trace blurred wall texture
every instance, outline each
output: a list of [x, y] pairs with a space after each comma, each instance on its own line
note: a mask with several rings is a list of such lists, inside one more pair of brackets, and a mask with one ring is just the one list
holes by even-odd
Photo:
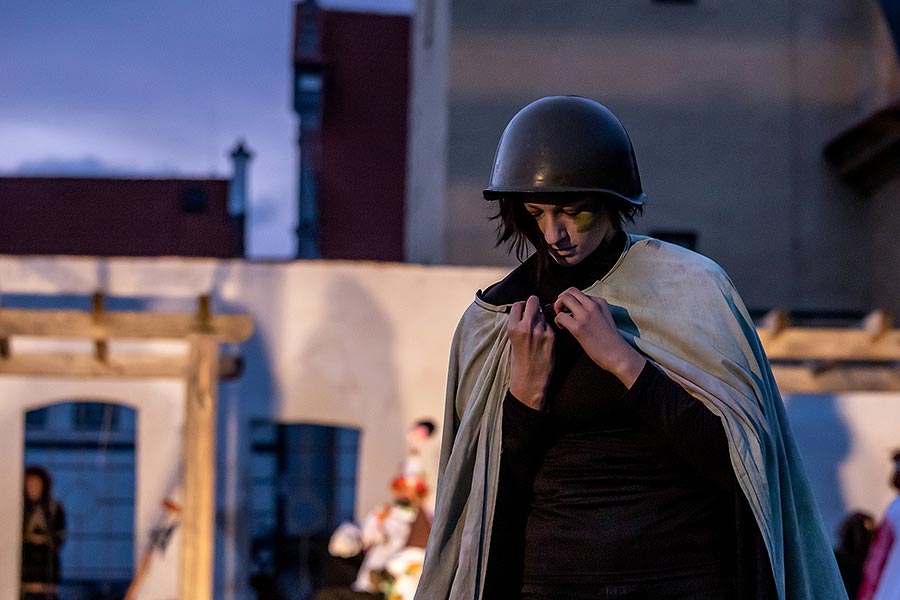
[[817, 310], [866, 310], [883, 306], [900, 315], [900, 292], [894, 284], [900, 252], [892, 234], [900, 225], [900, 186], [890, 183], [869, 197], [856, 192], [839, 179], [822, 157], [825, 145], [872, 112], [900, 96], [898, 57], [882, 12], [876, 0], [772, 1], [741, 3], [707, 0], [679, 2], [559, 0], [523, 5], [513, 0], [492, 2], [418, 0], [416, 18], [411, 144], [429, 148], [427, 162], [411, 159], [408, 214], [427, 213], [406, 236], [408, 260], [460, 264], [512, 264], [503, 250], [493, 248], [494, 224], [487, 222], [493, 208], [480, 198], [503, 127], [518, 109], [538, 97], [557, 94], [581, 94], [606, 104], [622, 119], [633, 139], [648, 200], [644, 217], [635, 225], [638, 233], [694, 235], [697, 250], [720, 262], [731, 275], [751, 308], [779, 306]]

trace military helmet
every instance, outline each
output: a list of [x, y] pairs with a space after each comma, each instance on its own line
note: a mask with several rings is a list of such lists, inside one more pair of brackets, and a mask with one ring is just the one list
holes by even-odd
[[631, 141], [623, 125], [611, 111], [597, 101], [575, 96], [551, 96], [534, 101], [519, 111], [508, 124], [501, 137], [496, 153], [489, 185], [483, 192], [484, 199], [495, 200], [505, 196], [538, 193], [559, 195], [553, 202], [564, 203], [570, 194], [591, 193], [614, 196], [634, 205], [643, 205], [645, 198]]

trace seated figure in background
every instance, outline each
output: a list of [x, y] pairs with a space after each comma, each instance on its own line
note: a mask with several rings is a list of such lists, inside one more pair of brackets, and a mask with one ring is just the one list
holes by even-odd
[[420, 421], [413, 426], [407, 436], [408, 452], [401, 474], [393, 478], [390, 487], [392, 500], [377, 507], [364, 518], [361, 527], [351, 523], [343, 523], [333, 534], [328, 547], [329, 554], [339, 558], [350, 559], [363, 553], [363, 559], [355, 580], [350, 587], [332, 586], [319, 589], [313, 600], [335, 600], [371, 598], [394, 600], [411, 600], [415, 592], [424, 558], [424, 550], [430, 530], [431, 514], [422, 506], [429, 490], [425, 477], [425, 471], [421, 455], [422, 446], [434, 431], [434, 425], [428, 421]]

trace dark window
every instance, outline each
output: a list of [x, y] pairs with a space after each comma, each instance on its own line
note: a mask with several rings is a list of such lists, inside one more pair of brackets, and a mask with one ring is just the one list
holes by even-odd
[[677, 245], [692, 250], [696, 251], [697, 247], [697, 236], [696, 232], [688, 231], [652, 231], [650, 234], [651, 237]]
[[48, 419], [48, 407], [41, 408], [27, 411], [25, 421], [27, 430], [34, 430], [43, 429], [46, 427]]
[[[360, 432], [355, 429], [303, 424], [282, 424], [267, 422], [254, 422], [251, 431], [252, 442], [250, 492], [253, 570], [265, 572], [276, 578], [291, 576], [302, 573], [301, 579], [318, 582], [328, 540], [336, 527], [343, 521], [353, 521], [356, 492], [356, 482]], [[386, 487], [391, 474], [386, 474]], [[295, 597], [306, 597], [302, 593]]]
[[[125, 406], [82, 401], [80, 411], [73, 402], [60, 403], [27, 412], [28, 418], [35, 413], [46, 413], [46, 427], [42, 430], [29, 428], [27, 422], [24, 438], [24, 465], [37, 465], [46, 469], [53, 477], [53, 494], [61, 503], [66, 515], [66, 542], [63, 548], [60, 597], [72, 599], [122, 599], [134, 575], [135, 459], [135, 430], [128, 425], [137, 419], [135, 411]], [[74, 431], [75, 418], [96, 414], [92, 407], [110, 407], [109, 417], [115, 415], [120, 427], [111, 436], [101, 429]]]
[[117, 428], [119, 421], [119, 407], [108, 403], [76, 402], [74, 405], [74, 428], [78, 430], [111, 430]]
[[204, 212], [208, 209], [209, 200], [207, 192], [202, 187], [192, 186], [184, 190], [181, 197], [181, 207], [184, 212], [191, 213], [199, 213]]

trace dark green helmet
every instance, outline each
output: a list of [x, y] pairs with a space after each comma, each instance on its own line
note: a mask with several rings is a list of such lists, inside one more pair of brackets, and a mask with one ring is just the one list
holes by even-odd
[[598, 193], [612, 195], [635, 205], [643, 205], [645, 198], [631, 141], [623, 125], [609, 109], [595, 101], [578, 96], [550, 96], [533, 102], [522, 109], [513, 117], [502, 134], [496, 153], [489, 186], [483, 191], [484, 199], [495, 200], [504, 196], [537, 193], [559, 195], [555, 202], [565, 202], [568, 194]]

